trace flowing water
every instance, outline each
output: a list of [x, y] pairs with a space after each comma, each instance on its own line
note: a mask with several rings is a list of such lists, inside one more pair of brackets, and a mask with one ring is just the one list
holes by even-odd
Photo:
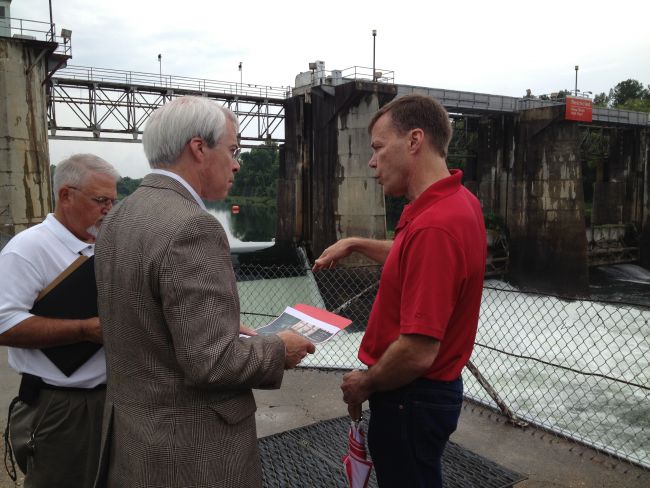
[[590, 290], [593, 298], [604, 300], [640, 304], [650, 306], [650, 271], [637, 265], [631, 264], [619, 264], [617, 265], [603, 266], [590, 269]]

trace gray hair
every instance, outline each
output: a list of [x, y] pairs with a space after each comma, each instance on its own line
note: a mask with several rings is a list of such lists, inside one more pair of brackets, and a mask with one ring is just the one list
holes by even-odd
[[154, 111], [148, 120], [142, 138], [143, 147], [150, 166], [154, 168], [167, 168], [172, 167], [176, 164], [188, 142], [194, 137], [199, 137], [206, 141], [207, 145], [211, 148], [215, 146], [224, 133], [228, 117], [233, 123], [238, 132], [238, 121], [235, 114], [214, 101], [204, 97], [184, 96], [176, 99]]
[[121, 179], [119, 174], [112, 165], [103, 159], [93, 154], [75, 154], [62, 161], [56, 166], [53, 181], [53, 191], [56, 203], [58, 199], [59, 190], [65, 185], [72, 186], [82, 186], [90, 175], [96, 173], [108, 175], [117, 182]]

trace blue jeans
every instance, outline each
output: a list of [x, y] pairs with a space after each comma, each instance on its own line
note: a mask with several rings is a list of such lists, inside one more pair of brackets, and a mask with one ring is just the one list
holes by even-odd
[[368, 445], [375, 468], [378, 484], [382, 488], [402, 487], [417, 488], [442, 488], [442, 476], [441, 457], [449, 437], [456, 429], [462, 405], [463, 384], [462, 378], [449, 382], [435, 381], [421, 378], [399, 389], [372, 394], [369, 399], [371, 413], [368, 434]]

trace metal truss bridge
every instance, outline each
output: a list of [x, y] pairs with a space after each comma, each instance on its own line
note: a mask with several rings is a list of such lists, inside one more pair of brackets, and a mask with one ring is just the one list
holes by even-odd
[[154, 110], [176, 97], [187, 95], [204, 96], [214, 100], [233, 111], [239, 117], [241, 142], [243, 147], [254, 147], [264, 142], [284, 142], [284, 103], [291, 91], [291, 87], [276, 87], [209, 80], [177, 76], [74, 66], [69, 66], [56, 72], [49, 84], [48, 123], [50, 139], [67, 140], [101, 140], [113, 142], [140, 142], [145, 122]]
[[[51, 139], [83, 140], [101, 140], [115, 142], [140, 142], [144, 124], [149, 116], [155, 109], [176, 97], [186, 95], [204, 96], [219, 102], [237, 114], [240, 122], [240, 138], [242, 147], [254, 147], [265, 142], [284, 143], [284, 103], [292, 94], [291, 87], [276, 87], [158, 74], [75, 66], [70, 66], [57, 71], [49, 83], [48, 121]], [[438, 99], [447, 109], [453, 117], [498, 114], [557, 104], [558, 102], [403, 85], [398, 85], [398, 96], [414, 93], [426, 94]], [[650, 125], [647, 114], [615, 109], [594, 107], [594, 125]], [[331, 85], [358, 79], [369, 79], [363, 68], [355, 67], [338, 73], [338, 80], [325, 71], [314, 80], [312, 72], [312, 85], [320, 84]], [[394, 83], [393, 72], [389, 71], [386, 77], [375, 81]]]

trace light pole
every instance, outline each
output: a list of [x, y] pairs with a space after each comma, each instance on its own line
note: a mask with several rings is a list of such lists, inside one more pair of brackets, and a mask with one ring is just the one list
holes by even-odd
[[238, 68], [240, 73], [240, 94], [243, 90], [243, 64], [240, 60]]
[[579, 66], [577, 65], [575, 65], [575, 96], [579, 95], [578, 94], [578, 74]]
[[53, 21], [52, 3], [51, 0], [49, 0], [49, 6], [50, 26], [50, 37], [51, 35], [50, 41], [54, 42], [55, 38], [55, 29]]
[[162, 72], [161, 63], [162, 55], [160, 54], [158, 54], [159, 70], [159, 74], [161, 85], [162, 83]]
[[376, 38], [377, 30], [373, 28], [372, 32], [373, 40], [373, 63], [372, 69], [373, 71], [372, 76], [373, 82], [377, 81], [376, 80], [376, 75], [375, 77], [376, 72], [375, 67], [375, 50]]

